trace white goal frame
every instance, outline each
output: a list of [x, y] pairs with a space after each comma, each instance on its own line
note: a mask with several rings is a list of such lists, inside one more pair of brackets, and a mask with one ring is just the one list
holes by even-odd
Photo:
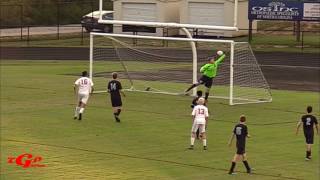
[[[234, 82], [233, 84], [234, 78], [234, 50], [235, 42], [232, 40], [227, 40], [205, 39], [187, 38], [169, 37], [163, 37], [149, 36], [135, 35], [121, 34], [103, 33], [99, 33], [93, 32], [91, 33], [90, 34], [90, 53], [89, 72], [89, 76], [92, 80], [93, 76], [93, 59], [94, 36], [103, 36], [113, 38], [119, 37], [124, 38], [146, 39], [155, 40], [179, 41], [189, 42], [192, 43], [191, 46], [192, 48], [196, 48], [192, 46], [195, 42], [202, 42], [229, 43], [230, 45], [230, 67], [229, 97], [217, 96], [209, 96], [211, 97], [223, 99], [228, 99], [230, 105], [241, 104], [243, 103], [234, 103], [234, 86]], [[193, 82], [197, 82], [197, 68], [198, 70], [197, 64], [198, 60], [197, 59], [197, 52], [198, 51], [194, 50], [192, 51], [193, 55], [193, 76], [192, 78]], [[273, 100], [264, 100], [254, 101], [247, 99], [240, 99], [243, 100], [249, 101], [242, 104], [246, 104], [251, 103], [257, 103], [270, 102]], [[147, 91], [142, 91], [145, 92], [153, 93], [155, 92]], [[135, 91], [133, 87], [129, 90]], [[193, 92], [195, 96], [195, 89]]]

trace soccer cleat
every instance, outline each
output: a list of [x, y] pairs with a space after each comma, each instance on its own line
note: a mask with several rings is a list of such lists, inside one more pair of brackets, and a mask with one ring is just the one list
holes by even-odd
[[311, 160], [311, 157], [306, 157], [305, 160], [307, 161]]
[[238, 173], [232, 172], [227, 173], [230, 175], [236, 175]]
[[79, 113], [79, 115], [78, 120], [82, 120], [82, 113]]
[[251, 174], [252, 173], [251, 169], [248, 169], [247, 172], [249, 174]]
[[191, 150], [195, 149], [194, 148], [193, 144], [192, 146], [191, 144], [189, 148], [187, 149]]
[[77, 118], [77, 116], [74, 116], [74, 120], [78, 119]]
[[203, 146], [203, 150], [207, 150], [207, 146]]
[[117, 116], [115, 116], [115, 118], [116, 122], [120, 123], [120, 118]]

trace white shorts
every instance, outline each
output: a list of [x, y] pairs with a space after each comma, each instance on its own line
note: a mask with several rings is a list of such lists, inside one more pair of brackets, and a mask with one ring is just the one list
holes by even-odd
[[83, 102], [81, 103], [87, 104], [87, 102], [89, 98], [89, 94], [78, 94], [78, 102]]
[[205, 124], [198, 124], [195, 122], [194, 121], [191, 131], [192, 133], [196, 133], [199, 128], [199, 132], [201, 133], [205, 133]]

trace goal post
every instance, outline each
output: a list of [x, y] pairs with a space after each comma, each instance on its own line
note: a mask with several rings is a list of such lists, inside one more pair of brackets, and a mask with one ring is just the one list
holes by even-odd
[[[198, 68], [207, 62], [207, 58], [214, 56], [217, 50], [221, 50], [225, 52], [227, 56], [224, 61], [219, 67], [217, 76], [214, 80], [210, 98], [219, 98], [226, 99], [230, 105], [251, 103], [270, 102], [272, 100], [269, 86], [248, 43], [240, 43], [229, 40], [203, 39], [199, 39], [172, 37], [162, 37], [103, 33], [90, 33], [90, 76], [94, 82], [98, 92], [106, 92], [106, 84], [111, 78], [111, 73], [117, 71], [123, 84], [125, 90], [135, 91], [149, 93], [159, 93], [176, 95], [180, 95], [201, 75]], [[192, 50], [190, 43], [196, 43], [196, 51]], [[199, 90], [204, 90], [203, 86], [199, 86]]]

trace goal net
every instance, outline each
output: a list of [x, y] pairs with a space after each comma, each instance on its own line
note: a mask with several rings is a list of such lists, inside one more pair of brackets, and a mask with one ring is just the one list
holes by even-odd
[[[221, 98], [229, 100], [229, 105], [250, 103], [271, 102], [271, 96], [269, 86], [248, 43], [239, 43], [231, 41], [203, 39], [195, 39], [164, 37], [156, 37], [118, 34], [96, 33], [91, 33], [90, 38], [90, 74], [95, 84], [95, 88], [96, 92], [105, 92], [107, 83], [111, 78], [112, 72], [117, 72], [124, 89], [132, 91], [136, 91], [148, 93], [159, 93], [175, 95], [180, 95], [194, 82], [201, 77], [199, 70], [201, 66], [208, 62], [208, 58], [216, 55], [216, 51], [221, 50], [225, 52], [226, 57], [223, 63], [219, 66], [217, 75], [213, 81], [213, 85], [210, 91], [210, 98]], [[196, 52], [193, 51], [190, 45], [193, 41], [196, 46]], [[204, 90], [204, 86], [199, 86], [198, 90]], [[195, 75], [194, 70], [198, 71]], [[196, 61], [193, 60], [196, 56]]]

